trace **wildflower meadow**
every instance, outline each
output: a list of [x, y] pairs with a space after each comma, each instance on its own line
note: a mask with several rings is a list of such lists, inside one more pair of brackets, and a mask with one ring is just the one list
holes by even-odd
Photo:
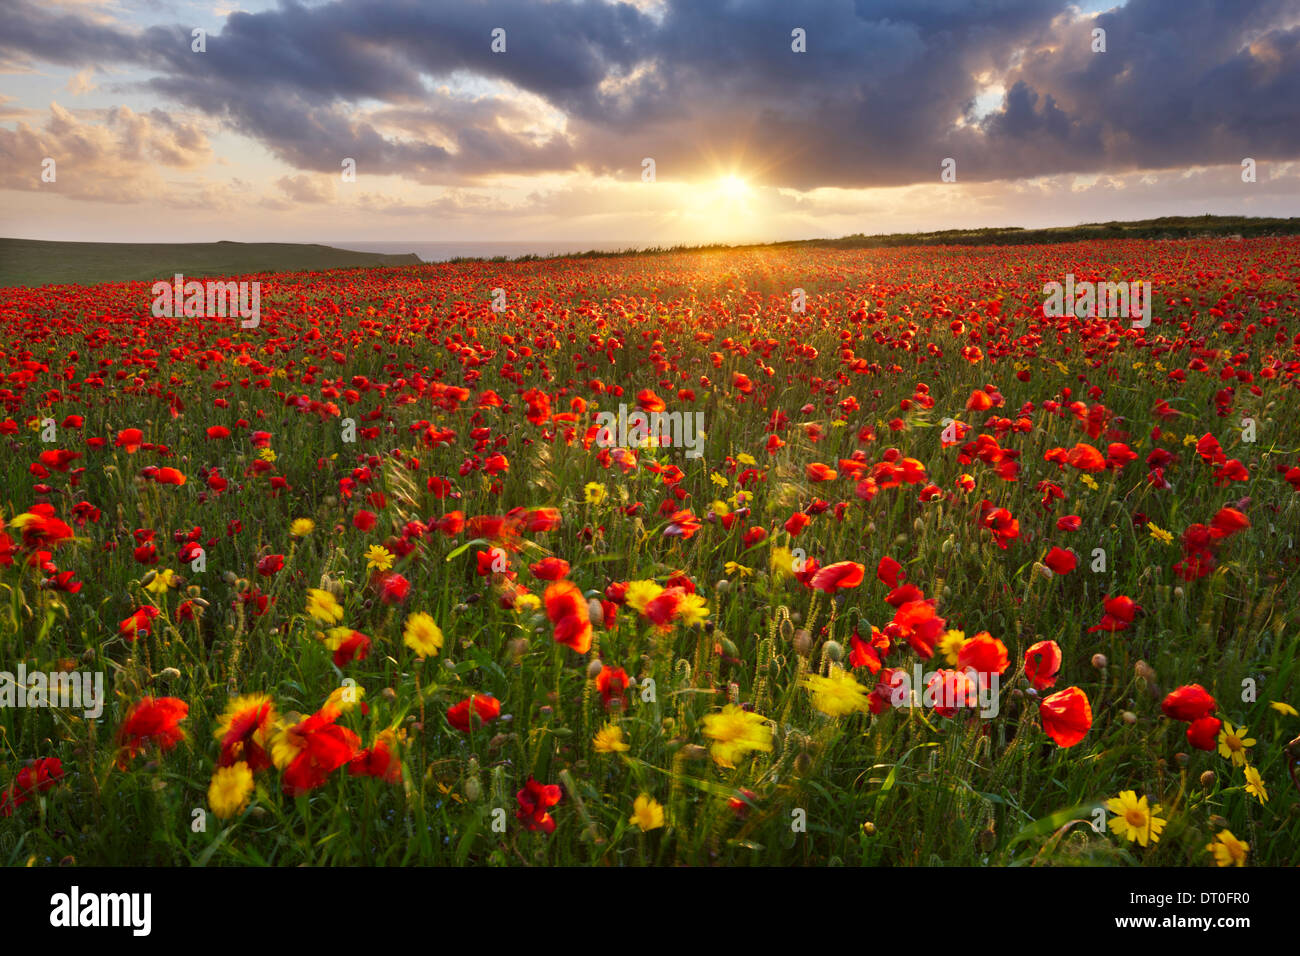
[[219, 289], [185, 279], [0, 289], [3, 366], [0, 479], [0, 862], [21, 865], [680, 865], [1277, 866], [1300, 862], [1300, 238], [1199, 239], [982, 247], [734, 250], [221, 276]]

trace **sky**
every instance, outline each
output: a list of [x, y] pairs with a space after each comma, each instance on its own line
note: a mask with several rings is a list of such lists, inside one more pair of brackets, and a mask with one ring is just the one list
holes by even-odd
[[988, 226], [1045, 226], [1169, 215], [1300, 215], [1300, 0], [1140, 0], [1067, 3], [1054, 0], [547, 0], [311, 0], [307, 2], [124, 0], [0, 0], [0, 236], [87, 241], [593, 241], [637, 245], [763, 241]]

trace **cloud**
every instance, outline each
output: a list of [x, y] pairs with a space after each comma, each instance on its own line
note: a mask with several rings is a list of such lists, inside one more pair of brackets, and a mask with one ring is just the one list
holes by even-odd
[[[415, 5], [401, 0], [343, 0], [230, 14], [202, 53], [191, 52], [189, 28], [178, 24], [132, 29], [69, 5], [50, 12], [27, 0], [10, 0], [0, 62], [44, 61], [78, 69], [124, 65], [143, 77], [140, 88], [253, 139], [295, 170], [337, 174], [342, 157], [356, 158], [358, 175], [399, 176], [416, 183], [464, 186], [510, 174], [575, 172], [637, 180], [642, 157], [654, 157], [660, 181], [701, 180], [735, 168], [769, 185], [796, 189], [886, 187], [938, 182], [942, 159], [956, 159], [959, 183], [1191, 166], [1300, 157], [1300, 132], [1292, 105], [1300, 100], [1300, 32], [1293, 0], [1136, 0], [1101, 14], [1083, 14], [1065, 0], [832, 0], [805, 8], [780, 0], [666, 0], [633, 4], [588, 0]], [[807, 53], [791, 51], [791, 30], [806, 30]], [[506, 53], [491, 51], [491, 31], [506, 29]], [[1092, 29], [1106, 30], [1106, 52], [1092, 51]], [[1001, 103], [986, 113], [990, 90], [1005, 89]]]
[[[212, 159], [208, 136], [194, 123], [178, 120], [158, 108], [141, 115], [124, 106], [105, 110], [72, 111], [52, 102], [46, 124], [39, 129], [20, 119], [14, 130], [0, 129], [0, 188], [49, 192], [68, 197], [122, 203], [138, 202], [167, 192], [169, 188], [160, 170], [194, 171]], [[41, 175], [45, 158], [55, 159], [55, 182], [43, 182]]]
[[331, 181], [302, 174], [281, 177], [276, 184], [284, 194], [296, 203], [323, 203], [331, 201], [336, 197]]

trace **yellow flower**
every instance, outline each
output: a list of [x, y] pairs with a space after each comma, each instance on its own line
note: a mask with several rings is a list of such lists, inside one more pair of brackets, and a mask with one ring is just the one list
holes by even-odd
[[1147, 525], [1151, 537], [1156, 540], [1164, 544], [1172, 543], [1174, 539], [1174, 535], [1170, 532], [1162, 529], [1153, 522], [1148, 522]]
[[1130, 841], [1136, 840], [1143, 849], [1150, 843], [1158, 842], [1160, 833], [1166, 824], [1165, 820], [1157, 816], [1161, 811], [1160, 805], [1148, 806], [1147, 796], [1138, 798], [1133, 790], [1120, 791], [1117, 797], [1109, 799], [1105, 805], [1114, 815], [1108, 821], [1109, 828], [1115, 833]]
[[593, 739], [593, 746], [597, 753], [607, 754], [626, 751], [630, 749], [628, 744], [624, 741], [621, 727], [611, 722], [603, 726], [597, 733]]
[[392, 568], [395, 560], [394, 555], [381, 545], [371, 545], [366, 553], [367, 568], [381, 571], [386, 571]]
[[791, 549], [779, 546], [772, 548], [770, 555], [770, 566], [773, 574], [783, 577], [793, 577], [793, 555]]
[[234, 816], [247, 806], [254, 787], [253, 775], [246, 762], [240, 761], [232, 766], [217, 768], [213, 775], [208, 792], [209, 803], [215, 815], [221, 819], [227, 819]]
[[714, 760], [723, 767], [734, 767], [737, 759], [752, 751], [770, 752], [772, 748], [772, 730], [765, 717], [732, 704], [727, 704], [720, 713], [707, 715], [703, 719], [703, 734], [714, 742], [709, 749]]
[[293, 537], [304, 537], [309, 535], [314, 531], [315, 523], [312, 519], [306, 518], [299, 518], [293, 520], [290, 525], [290, 532]]
[[528, 613], [537, 610], [541, 604], [541, 599], [535, 594], [529, 593], [516, 596], [514, 603], [514, 610], [519, 614]]
[[735, 457], [738, 463], [745, 466], [754, 466], [758, 463], [755, 458], [747, 453], [740, 453]]
[[1232, 761], [1234, 765], [1240, 766], [1247, 762], [1247, 749], [1257, 744], [1255, 739], [1246, 737], [1248, 730], [1245, 726], [1234, 729], [1230, 722], [1225, 720], [1218, 736], [1218, 751], [1221, 756]]
[[967, 640], [963, 631], [952, 629], [946, 632], [941, 636], [938, 645], [939, 652], [943, 654], [948, 664], [954, 667], [959, 663], [959, 652]]
[[702, 625], [710, 613], [703, 596], [691, 593], [684, 596], [678, 606], [678, 620], [687, 626], [696, 625]]
[[1245, 787], [1246, 791], [1260, 800], [1261, 804], [1267, 802], [1268, 796], [1266, 788], [1261, 776], [1255, 767], [1247, 765], [1245, 769], [1245, 774], [1247, 782]]
[[1214, 842], [1207, 844], [1206, 849], [1214, 855], [1217, 866], [1222, 867], [1235, 866], [1244, 867], [1249, 849], [1249, 844], [1238, 840], [1229, 830], [1225, 829], [1218, 833]]
[[360, 705], [361, 698], [365, 696], [365, 689], [352, 682], [343, 685], [333, 690], [322, 706], [322, 711], [333, 710], [340, 714], [345, 713]]
[[725, 488], [729, 483], [727, 478], [715, 471], [710, 474], [710, 480], [716, 487]]
[[309, 589], [307, 593], [307, 602], [306, 611], [314, 620], [326, 624], [333, 624], [341, 622], [343, 617], [343, 609], [332, 593], [319, 589]]
[[276, 453], [270, 447], [259, 449], [259, 458], [264, 461], [274, 463], [277, 459]]
[[812, 692], [814, 706], [823, 713], [833, 717], [837, 717], [868, 710], [869, 693], [853, 676], [840, 667], [833, 667], [826, 678], [815, 674], [806, 677], [802, 684]]
[[630, 581], [625, 599], [628, 606], [633, 608], [639, 614], [644, 614], [646, 606], [663, 592], [663, 587], [653, 581], [647, 580]]
[[711, 505], [711, 510], [719, 517], [726, 517], [730, 512], [730, 506], [724, 501], [715, 499]]
[[662, 805], [646, 794], [642, 794], [635, 798], [632, 815], [628, 822], [644, 832], [664, 827], [664, 813]]
[[601, 503], [607, 497], [607, 490], [604, 484], [597, 482], [588, 482], [584, 487], [584, 498], [587, 504], [596, 505]]
[[753, 569], [733, 561], [727, 561], [724, 566], [725, 571], [729, 576], [752, 577], [754, 573]]
[[1286, 702], [1272, 701], [1269, 706], [1277, 712], [1286, 716], [1300, 716], [1300, 711]]
[[443, 633], [430, 615], [423, 612], [418, 612], [407, 618], [403, 633], [403, 643], [424, 658], [436, 656], [444, 643]]
[[160, 594], [165, 592], [176, 585], [176, 575], [169, 569], [163, 569], [158, 571], [154, 578], [145, 588], [153, 594]]
[[1092, 490], [1098, 490], [1099, 486], [1095, 479], [1094, 479], [1089, 475], [1085, 474], [1080, 477], [1083, 484]]

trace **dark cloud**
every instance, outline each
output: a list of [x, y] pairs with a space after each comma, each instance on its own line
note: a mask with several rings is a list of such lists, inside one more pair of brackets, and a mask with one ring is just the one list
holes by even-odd
[[[421, 182], [468, 183], [487, 175], [580, 169], [637, 178], [642, 157], [652, 156], [663, 179], [693, 178], [735, 165], [769, 183], [794, 187], [895, 185], [938, 181], [941, 160], [955, 157], [960, 181], [1190, 166], [1300, 156], [1300, 29], [1294, 0], [1138, 0], [1095, 18], [1078, 19], [1063, 0], [843, 0], [796, 6], [785, 0], [670, 0], [657, 15], [629, 4], [574, 2], [415, 3], [408, 0], [344, 0], [307, 7], [289, 1], [269, 12], [232, 14], [201, 55], [190, 51], [190, 28], [174, 24], [135, 31], [46, 10], [25, 0], [4, 0], [0, 61], [46, 61], [74, 67], [128, 64], [148, 73], [147, 87], [168, 101], [206, 114], [259, 141], [300, 171], [337, 172], [342, 157], [356, 158], [359, 172], [395, 173]], [[513, 86], [564, 117], [563, 128], [530, 124], [532, 107], [507, 92]], [[975, 98], [997, 84], [1007, 91], [999, 109], [977, 116]], [[491, 30], [507, 30], [507, 53], [490, 51]], [[807, 32], [807, 54], [791, 52], [791, 30]], [[1092, 27], [1106, 29], [1106, 53], [1092, 53]], [[482, 91], [459, 84], [445, 86], [452, 75], [482, 80]]]

